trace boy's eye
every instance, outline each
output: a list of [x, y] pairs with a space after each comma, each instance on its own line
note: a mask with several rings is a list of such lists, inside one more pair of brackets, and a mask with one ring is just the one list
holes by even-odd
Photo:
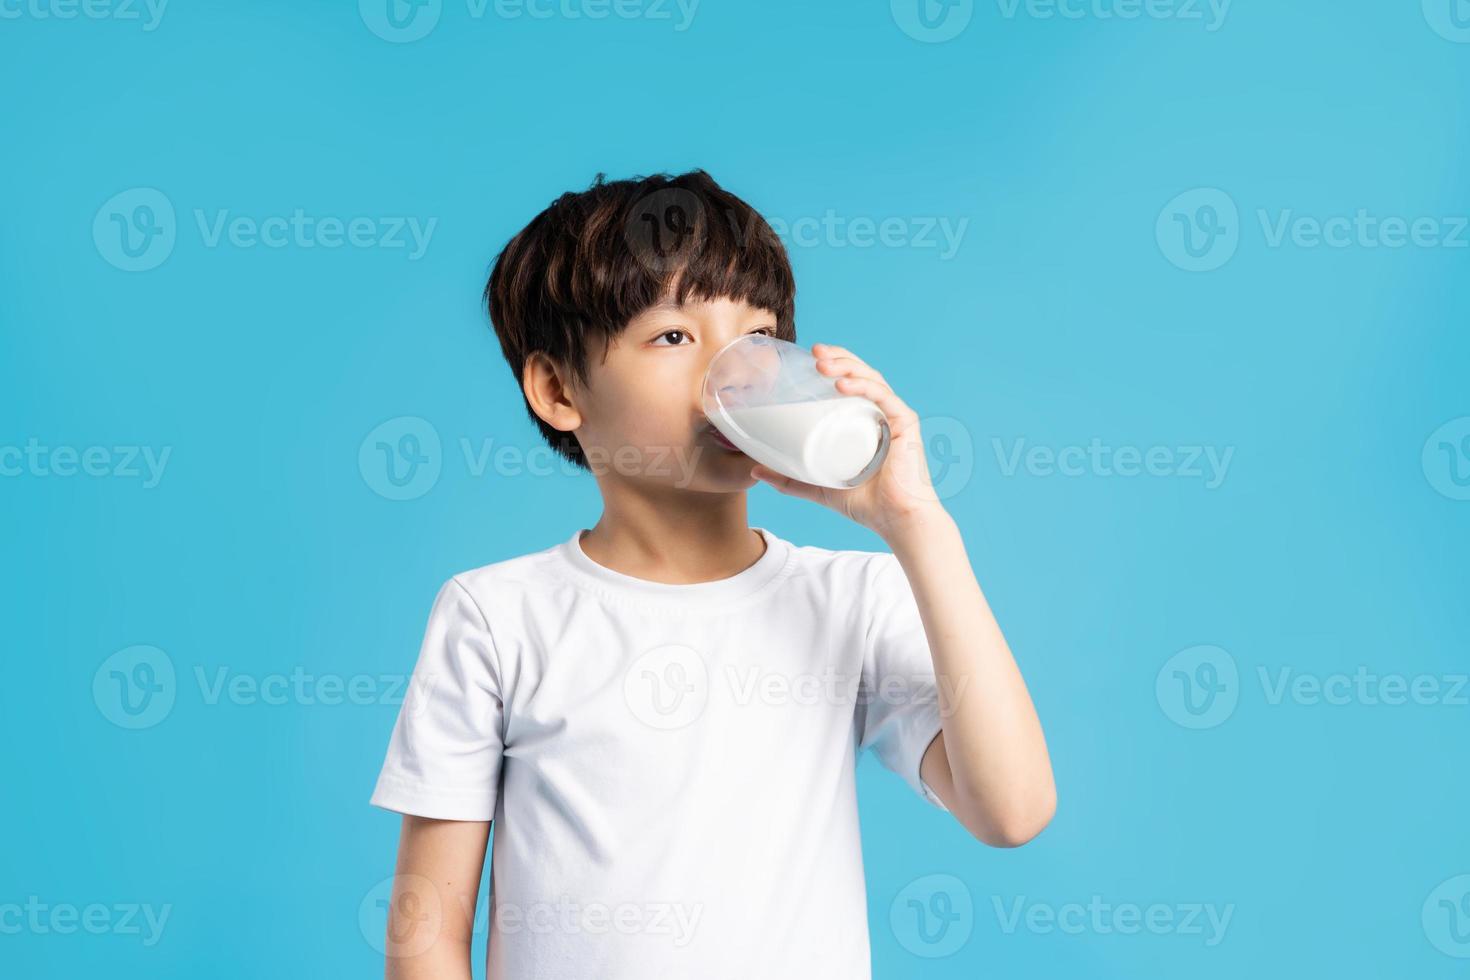
[[[681, 329], [673, 329], [660, 334], [655, 340], [655, 345], [662, 346], [678, 346], [683, 345], [677, 341], [664, 344], [658, 342], [670, 337], [685, 338], [689, 338], [689, 333]], [[753, 333], [761, 333], [772, 337], [776, 336], [776, 329], [772, 327], [762, 327], [750, 332]]]

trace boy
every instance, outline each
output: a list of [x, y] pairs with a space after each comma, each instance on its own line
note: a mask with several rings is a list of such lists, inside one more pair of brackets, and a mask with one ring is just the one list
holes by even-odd
[[[841, 492], [802, 484], [755, 464], [714, 432], [701, 412], [701, 375], [715, 351], [748, 332], [795, 340], [793, 276], [782, 244], [757, 212], [699, 171], [593, 185], [555, 200], [504, 248], [485, 288], [489, 314], [533, 421], [558, 453], [594, 473], [605, 504], [598, 524], [546, 549], [455, 575], [440, 588], [372, 802], [404, 815], [388, 929], [388, 977], [468, 980], [475, 903], [492, 819], [494, 824], [488, 980], [867, 980], [870, 960], [854, 775], [855, 753], [868, 746], [927, 801], [951, 813], [973, 836], [996, 847], [1021, 845], [1050, 822], [1056, 798], [1044, 737], [1024, 684], [970, 568], [961, 535], [930, 486], [918, 418], [873, 369], [845, 348], [819, 343], [813, 351], [840, 391], [873, 399], [892, 428], [890, 455], [865, 485]], [[796, 545], [747, 522], [746, 492], [758, 481], [835, 510], [878, 534], [892, 552], [843, 551]]]

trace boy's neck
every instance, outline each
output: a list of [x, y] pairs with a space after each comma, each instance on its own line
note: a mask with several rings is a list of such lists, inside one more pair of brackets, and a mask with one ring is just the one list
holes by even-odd
[[766, 545], [760, 534], [747, 525], [746, 493], [716, 494], [679, 493], [677, 502], [664, 493], [656, 499], [637, 495], [630, 491], [611, 495], [604, 489], [604, 511], [596, 525], [579, 538], [584, 553], [595, 562], [620, 573], [663, 584], [695, 584], [729, 578], [752, 566], [764, 553]]

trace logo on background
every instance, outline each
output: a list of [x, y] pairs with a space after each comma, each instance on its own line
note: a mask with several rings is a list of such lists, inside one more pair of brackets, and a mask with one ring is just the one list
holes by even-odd
[[1193, 272], [1207, 272], [1220, 268], [1234, 256], [1240, 242], [1240, 226], [1238, 209], [1232, 198], [1224, 191], [1214, 188], [1199, 188], [1179, 194], [1162, 209], [1156, 223], [1156, 239], [1162, 255], [1178, 268]]
[[1470, 0], [1422, 0], [1423, 14], [1430, 27], [1438, 34], [1447, 40], [1458, 43], [1470, 43]]
[[922, 958], [938, 958], [952, 955], [968, 941], [974, 926], [973, 900], [969, 889], [961, 879], [947, 874], [934, 874], [917, 879], [897, 893], [890, 906], [890, 926], [898, 942], [911, 953]]
[[[944, 500], [962, 491], [969, 483], [973, 474], [975, 461], [973, 440], [967, 426], [957, 418], [945, 416], [920, 417], [919, 428], [922, 444], [914, 443], [909, 449], [916, 455], [922, 452], [923, 456], [917, 463], [923, 466], [928, 476], [928, 484], [924, 486], [909, 486], [904, 465], [895, 469], [901, 488], [910, 495], [922, 500]], [[890, 446], [889, 453], [895, 450]]]
[[1446, 955], [1457, 958], [1470, 958], [1470, 873], [1448, 879], [1435, 888], [1425, 900], [1422, 910], [1422, 923], [1426, 936], [1435, 948]]
[[[360, 902], [358, 917], [360, 931], [370, 947], [380, 954], [395, 957], [416, 956], [428, 950], [437, 938], [440, 908], [437, 888], [424, 876], [409, 874], [391, 876], [377, 883]], [[394, 898], [394, 885], [401, 879], [414, 885]]]
[[392, 43], [407, 43], [419, 40], [426, 36], [437, 26], [442, 10], [442, 0], [359, 0], [359, 13], [366, 26], [377, 36]]
[[421, 497], [435, 486], [442, 470], [442, 450], [439, 434], [432, 424], [420, 417], [400, 416], [385, 421], [371, 431], [364, 439], [359, 448], [359, 469], [364, 481], [374, 492], [387, 499], [401, 501]]
[[1165, 715], [1182, 727], [1193, 729], [1208, 729], [1222, 724], [1232, 715], [1238, 703], [1240, 688], [1237, 666], [1232, 656], [1222, 648], [1210, 645], [1197, 645], [1177, 652], [1163, 666], [1156, 677], [1156, 698]]
[[624, 697], [629, 708], [638, 719], [654, 729], [669, 730], [685, 727], [701, 715], [708, 701], [710, 685], [705, 662], [698, 652], [687, 646], [672, 644], [658, 647], [645, 652], [630, 665], [624, 676]]
[[971, 21], [974, 10], [974, 0], [890, 0], [891, 11], [894, 21], [903, 32], [916, 40], [927, 43], [938, 43], [950, 40], [962, 33]]
[[166, 195], [154, 188], [132, 188], [113, 196], [99, 208], [94, 218], [93, 231], [94, 243], [100, 255], [110, 264], [119, 269], [130, 272], [148, 271], [162, 264], [170, 255], [176, 242], [177, 226], [173, 205]]
[[92, 689], [94, 702], [103, 716], [119, 727], [136, 730], [153, 727], [165, 719], [171, 711], [175, 701], [177, 689], [174, 666], [167, 654], [159, 648], [146, 645], [136, 645], [115, 652], [100, 665], [94, 676]]
[[955, 417], [933, 417], [921, 420], [927, 459], [936, 496], [941, 500], [949, 498], [967, 487], [973, 474], [975, 458], [973, 439], [967, 426]]
[[1421, 457], [1422, 468], [1431, 487], [1445, 497], [1456, 500], [1470, 500], [1470, 417], [1462, 417], [1447, 422], [1434, 431], [1425, 442]]
[[635, 256], [647, 269], [657, 273], [663, 273], [683, 266], [703, 252], [707, 232], [704, 208], [698, 196], [683, 188], [671, 187], [661, 189], [640, 199], [629, 212], [624, 227], [624, 237]]

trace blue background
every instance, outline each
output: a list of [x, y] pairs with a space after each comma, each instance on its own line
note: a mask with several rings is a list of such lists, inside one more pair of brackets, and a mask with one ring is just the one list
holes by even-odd
[[[1222, 21], [1100, 16], [1117, 6], [1098, 0], [1074, 20], [992, 0], [950, 10], [934, 41], [908, 7], [703, 0], [684, 30], [672, 5], [625, 18], [475, 16], [463, 0], [419, 11], [424, 37], [403, 43], [371, 3], [173, 1], [153, 30], [119, 17], [54, 18], [60, 0], [29, 0], [0, 23], [4, 179], [0, 189], [0, 447], [169, 447], [163, 477], [62, 475], [29, 463], [0, 477], [4, 555], [4, 845], [0, 850], [0, 972], [11, 977], [377, 975], [374, 890], [391, 872], [398, 820], [367, 805], [397, 705], [213, 699], [196, 678], [369, 675], [373, 701], [411, 667], [435, 588], [452, 573], [559, 542], [600, 513], [590, 477], [473, 473], [460, 440], [527, 453], [538, 444], [478, 300], [498, 248], [553, 197], [593, 179], [701, 167], [774, 220], [901, 218], [905, 241], [864, 246], [854, 230], [788, 244], [799, 284], [798, 339], [845, 344], [878, 367], [932, 426], [931, 461], [1044, 720], [1059, 786], [1060, 810], [1045, 834], [1018, 851], [989, 850], [868, 758], [860, 769], [875, 977], [1466, 976], [1470, 937], [1467, 749], [1470, 709], [1460, 704], [1319, 703], [1269, 694], [1281, 672], [1451, 678], [1470, 669], [1467, 582], [1470, 367], [1466, 247], [1273, 244], [1258, 215], [1436, 218], [1447, 235], [1470, 209], [1467, 40], [1443, 3], [1236, 0]], [[392, 247], [209, 246], [194, 217], [291, 215], [438, 219], [423, 257]], [[1203, 932], [1004, 927], [1015, 903], [1056, 910], [1107, 903], [1232, 909], [1222, 942]], [[377, 425], [422, 418], [442, 440], [439, 478], [412, 500], [391, 500], [358, 452]], [[157, 648], [177, 672], [164, 717], [130, 730], [103, 662], [136, 644]], [[171, 912], [156, 944], [119, 926], [95, 935], [15, 924], [30, 896], [50, 907], [145, 903]], [[1005, 465], [1018, 440], [1055, 451], [1093, 441], [1171, 452], [1167, 476]], [[881, 541], [831, 513], [758, 487], [750, 520], [803, 543], [880, 550]], [[173, 246], [151, 270], [127, 272], [111, 215], [138, 219], [136, 188], [155, 188], [175, 211]], [[1230, 712], [1198, 717], [1169, 663], [1203, 644]], [[922, 907], [973, 910], [939, 927], [948, 947], [929, 946], [906, 916], [916, 890]], [[1234, 450], [1219, 486], [1179, 471], [1190, 445]], [[1212, 271], [1187, 271], [1183, 226], [1222, 229]], [[921, 244], [924, 218], [967, 223], [957, 252]], [[1203, 212], [1199, 189], [1239, 216]]]

